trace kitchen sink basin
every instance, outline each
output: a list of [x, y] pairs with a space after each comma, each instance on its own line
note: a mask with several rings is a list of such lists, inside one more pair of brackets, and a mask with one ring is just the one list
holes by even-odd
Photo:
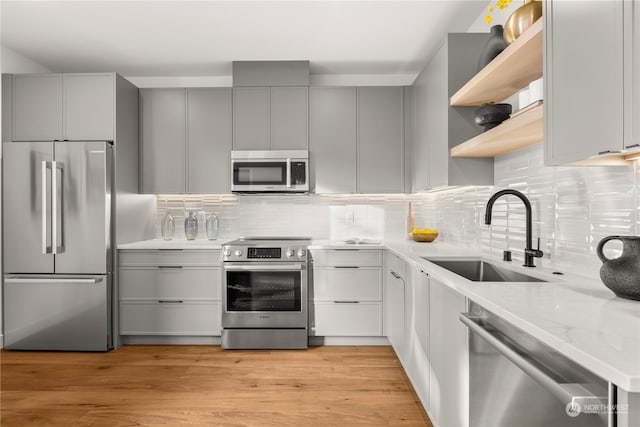
[[475, 259], [435, 258], [421, 257], [424, 259], [469, 280], [479, 282], [545, 282], [545, 280], [507, 269], [498, 266], [480, 259]]

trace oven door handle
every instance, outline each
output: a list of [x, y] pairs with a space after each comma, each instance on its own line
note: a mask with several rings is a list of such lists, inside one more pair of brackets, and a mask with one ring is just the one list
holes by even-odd
[[470, 332], [475, 333], [486, 341], [496, 350], [533, 379], [535, 380], [550, 392], [565, 405], [576, 404], [584, 405], [588, 403], [607, 404], [607, 398], [595, 395], [580, 384], [576, 383], [561, 383], [550, 376], [529, 360], [482, 326], [480, 318], [470, 313], [461, 313], [459, 318], [462, 323], [469, 328]]
[[299, 271], [303, 269], [302, 264], [290, 264], [282, 265], [284, 264], [274, 265], [255, 265], [257, 264], [250, 265], [245, 264], [241, 265], [224, 265], [224, 269], [227, 271]]

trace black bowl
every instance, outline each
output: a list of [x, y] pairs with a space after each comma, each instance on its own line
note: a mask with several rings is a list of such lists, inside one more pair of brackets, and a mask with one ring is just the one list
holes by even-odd
[[483, 127], [485, 131], [497, 126], [505, 120], [508, 119], [512, 111], [512, 104], [500, 103], [502, 104], [491, 104], [479, 107], [474, 112], [475, 123]]

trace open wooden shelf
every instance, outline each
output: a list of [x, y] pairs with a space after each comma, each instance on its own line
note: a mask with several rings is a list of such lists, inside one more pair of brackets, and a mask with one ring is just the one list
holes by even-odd
[[489, 102], [500, 102], [517, 92], [531, 82], [543, 76], [542, 34], [543, 20], [539, 19], [470, 80], [450, 98], [450, 106], [476, 106]]
[[471, 139], [450, 149], [450, 153], [452, 157], [493, 157], [513, 151], [543, 141], [543, 105], [541, 104], [516, 115], [505, 121], [496, 127], [478, 135]]

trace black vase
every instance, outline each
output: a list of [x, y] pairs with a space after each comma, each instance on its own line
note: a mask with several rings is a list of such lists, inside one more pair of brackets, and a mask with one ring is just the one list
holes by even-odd
[[475, 123], [483, 127], [485, 131], [497, 126], [505, 120], [509, 118], [512, 111], [512, 105], [503, 103], [501, 104], [490, 104], [478, 107], [474, 112], [474, 117]]
[[478, 71], [482, 70], [489, 63], [500, 53], [507, 47], [503, 37], [503, 25], [496, 25], [491, 27], [489, 37], [480, 56], [478, 64]]

